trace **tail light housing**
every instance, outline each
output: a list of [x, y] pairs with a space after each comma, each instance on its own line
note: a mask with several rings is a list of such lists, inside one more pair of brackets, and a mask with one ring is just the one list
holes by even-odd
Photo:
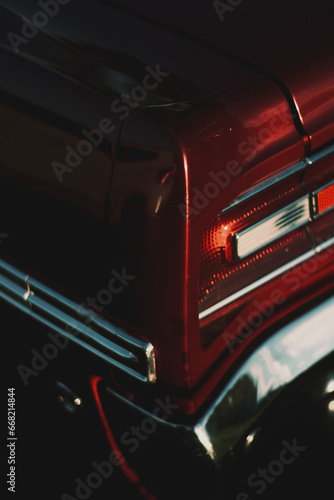
[[[242, 198], [236, 201], [213, 220], [204, 232], [201, 247], [199, 289], [199, 315], [202, 345], [205, 349], [233, 320], [244, 306], [239, 299], [291, 266], [302, 256], [314, 247], [317, 233], [317, 218], [330, 211], [334, 206], [334, 183], [330, 183], [316, 189], [312, 189], [312, 182], [307, 189], [303, 186], [299, 173], [266, 189], [250, 191]], [[333, 236], [333, 212], [330, 213], [330, 223], [326, 225], [327, 235], [329, 225]]]

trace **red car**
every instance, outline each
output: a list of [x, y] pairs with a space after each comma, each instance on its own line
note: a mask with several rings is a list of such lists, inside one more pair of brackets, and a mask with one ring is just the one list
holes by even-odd
[[[331, 474], [325, 451], [333, 446], [334, 384], [333, 358], [334, 194], [334, 8], [331, 2], [240, 0], [159, 3], [128, 0], [1, 0], [0, 87], [1, 132], [0, 185], [1, 214], [0, 241], [0, 292], [2, 312], [12, 324], [6, 351], [13, 369], [7, 374], [9, 423], [8, 491], [19, 490], [19, 450], [16, 444], [16, 403], [32, 413], [22, 425], [29, 431], [36, 418], [41, 394], [53, 401], [43, 420], [44, 434], [54, 443], [44, 449], [45, 468], [57, 476], [56, 446], [60, 447], [66, 471], [59, 477], [32, 489], [35, 498], [106, 498], [113, 492], [112, 479], [118, 474], [133, 494], [151, 498], [219, 498], [238, 499], [296, 497], [297, 487], [316, 494]], [[109, 447], [104, 458], [91, 453], [81, 470], [66, 461], [71, 439], [79, 439], [81, 452]], [[71, 427], [64, 423], [58, 440], [53, 402], [70, 413]], [[34, 444], [25, 436], [28, 456]]]

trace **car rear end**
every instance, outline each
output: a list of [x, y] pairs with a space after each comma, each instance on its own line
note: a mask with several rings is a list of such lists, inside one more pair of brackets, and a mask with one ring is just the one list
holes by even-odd
[[[55, 17], [42, 35], [51, 46], [47, 59], [30, 40], [20, 61], [2, 47], [2, 60], [13, 62], [13, 73], [2, 83], [2, 202], [7, 224], [1, 241], [0, 290], [2, 300], [27, 321], [39, 342], [24, 336], [25, 349], [17, 348], [16, 377], [27, 392], [38, 379], [49, 397], [55, 393], [57, 403], [82, 424], [79, 444], [102, 439], [106, 456], [91, 457], [92, 468], [66, 478], [66, 498], [101, 493], [105, 480], [117, 471], [145, 498], [183, 498], [189, 496], [246, 499], [265, 492], [272, 499], [274, 486], [286, 495], [286, 480], [300, 467], [297, 477], [303, 478], [306, 450], [321, 450], [323, 441], [333, 442], [333, 340], [334, 146], [327, 120], [317, 122], [316, 141], [292, 95], [265, 72], [236, 61], [207, 45], [112, 8], [114, 30], [108, 30], [107, 6], [97, 1], [101, 21], [90, 21], [91, 1], [81, 6], [86, 29]], [[115, 28], [127, 21], [135, 33], [146, 33], [151, 49], [129, 48], [123, 31]], [[112, 75], [106, 52], [108, 46], [124, 48], [123, 59], [118, 57]], [[46, 81], [59, 100], [37, 96], [34, 82]], [[100, 22], [106, 36], [95, 46], [91, 40]], [[74, 63], [65, 70], [58, 63], [65, 53]], [[20, 85], [14, 85], [25, 73], [30, 74], [20, 98]], [[110, 115], [116, 124], [112, 138], [106, 130]], [[143, 84], [154, 81], [160, 85], [152, 94]], [[17, 23], [17, 15], [6, 6], [4, 12]], [[53, 167], [64, 168], [61, 183]], [[148, 101], [134, 101], [144, 90]], [[267, 465], [269, 473], [265, 476], [257, 470]], [[65, 45], [61, 26], [67, 26]], [[156, 58], [157, 51], [164, 56], [161, 64]], [[21, 346], [21, 331], [14, 342]], [[314, 492], [317, 484], [305, 482]], [[86, 71], [87, 59], [94, 71]]]

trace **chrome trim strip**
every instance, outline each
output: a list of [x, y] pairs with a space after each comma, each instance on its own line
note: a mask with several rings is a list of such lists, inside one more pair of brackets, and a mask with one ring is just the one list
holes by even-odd
[[308, 195], [294, 202], [257, 223], [234, 235], [234, 242], [236, 257], [241, 258], [246, 257], [259, 249], [312, 220], [310, 208], [309, 197]]
[[311, 153], [308, 157], [306, 157], [307, 160], [309, 164], [312, 164], [317, 162], [325, 158], [331, 154], [334, 153], [334, 143], [333, 143], [329, 145], [316, 152]]
[[[247, 436], [254, 436], [254, 422], [259, 421], [259, 417], [275, 399], [278, 393], [319, 362], [334, 352], [333, 320], [334, 316], [334, 297], [332, 297], [296, 319], [265, 340], [241, 367], [227, 384], [222, 392], [198, 422], [195, 428], [195, 433], [213, 461], [219, 462], [229, 454], [240, 441], [244, 440], [247, 445]], [[245, 394], [249, 393], [251, 387], [254, 398], [248, 398], [248, 404], [245, 406]]]
[[32, 317], [41, 323], [89, 351], [113, 366], [144, 382], [152, 383], [156, 381], [155, 354], [152, 344], [136, 339], [121, 329], [86, 309], [27, 275], [0, 259], [0, 298]]
[[241, 194], [241, 195], [231, 202], [229, 206], [222, 210], [221, 214], [226, 212], [233, 208], [237, 205], [243, 202], [264, 191], [272, 186], [293, 175], [304, 170], [309, 166], [321, 160], [334, 153], [334, 143], [316, 152], [311, 154], [303, 158], [298, 162], [290, 167], [287, 168], [270, 178], [252, 187], [247, 191]]
[[[307, 158], [304, 158], [292, 166], [287, 168], [281, 172], [270, 178], [252, 187], [247, 191], [243, 193], [238, 197], [231, 202], [226, 208], [222, 210], [221, 215], [243, 202], [250, 199], [274, 185], [280, 182], [293, 175], [306, 169], [309, 163]], [[333, 151], [334, 153], [334, 146]]]
[[253, 283], [232, 295], [224, 299], [205, 310], [199, 313], [199, 319], [201, 320], [209, 316], [218, 310], [226, 306], [239, 299], [245, 295], [251, 292], [257, 288], [278, 277], [291, 269], [296, 266], [315, 256], [321, 252], [325, 250], [334, 244], [334, 236], [327, 241], [319, 245], [301, 256], [286, 264], [285, 265]]

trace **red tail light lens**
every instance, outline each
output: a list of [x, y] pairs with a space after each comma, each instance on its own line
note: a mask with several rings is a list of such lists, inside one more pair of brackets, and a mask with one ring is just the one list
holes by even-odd
[[199, 318], [202, 344], [205, 349], [222, 333], [230, 328], [229, 333], [234, 334], [236, 322], [250, 302], [263, 292], [265, 284], [292, 269], [332, 243], [334, 238], [334, 164], [333, 145], [327, 149], [316, 152], [302, 168], [290, 169], [290, 173], [272, 180], [266, 179], [246, 191], [210, 223], [204, 232], [201, 245], [199, 287]]
[[[207, 347], [233, 320], [247, 302], [249, 293], [298, 263], [298, 257], [304, 257], [319, 241], [325, 242], [333, 233], [333, 219], [329, 211], [334, 208], [334, 183], [323, 178], [318, 179], [319, 172], [311, 170], [305, 177], [306, 183], [301, 183], [298, 175], [291, 177], [266, 189], [260, 190], [253, 197], [249, 191], [243, 201], [239, 199], [214, 219], [204, 233], [201, 246], [199, 295], [199, 316], [203, 348]], [[334, 170], [331, 163], [330, 171]]]
[[317, 214], [321, 214], [325, 212], [330, 209], [334, 208], [334, 183], [317, 192], [314, 196], [314, 203], [315, 209]]
[[[262, 280], [311, 249], [312, 245], [308, 237], [305, 227], [311, 219], [311, 209], [310, 196], [301, 190], [298, 180], [291, 188], [291, 178], [289, 184], [285, 182], [281, 183], [268, 192], [261, 193], [237, 205], [222, 213], [212, 222], [204, 233], [201, 248], [199, 299], [199, 314], [203, 344], [205, 348], [215, 335], [221, 333], [217, 327], [217, 317], [216, 312], [222, 310], [225, 316], [225, 323], [239, 312], [232, 306], [235, 301]], [[216, 325], [209, 325], [214, 320]], [[221, 314], [219, 320], [222, 325]], [[217, 332], [213, 336], [212, 331]]]
[[284, 190], [282, 186], [278, 186], [270, 196], [266, 193], [256, 197], [219, 215], [210, 225], [204, 234], [201, 249], [199, 304], [200, 319], [210, 315], [212, 306], [224, 300], [227, 302], [235, 293], [301, 254], [311, 247], [303, 227], [310, 219], [309, 197], [301, 192], [298, 186]]

